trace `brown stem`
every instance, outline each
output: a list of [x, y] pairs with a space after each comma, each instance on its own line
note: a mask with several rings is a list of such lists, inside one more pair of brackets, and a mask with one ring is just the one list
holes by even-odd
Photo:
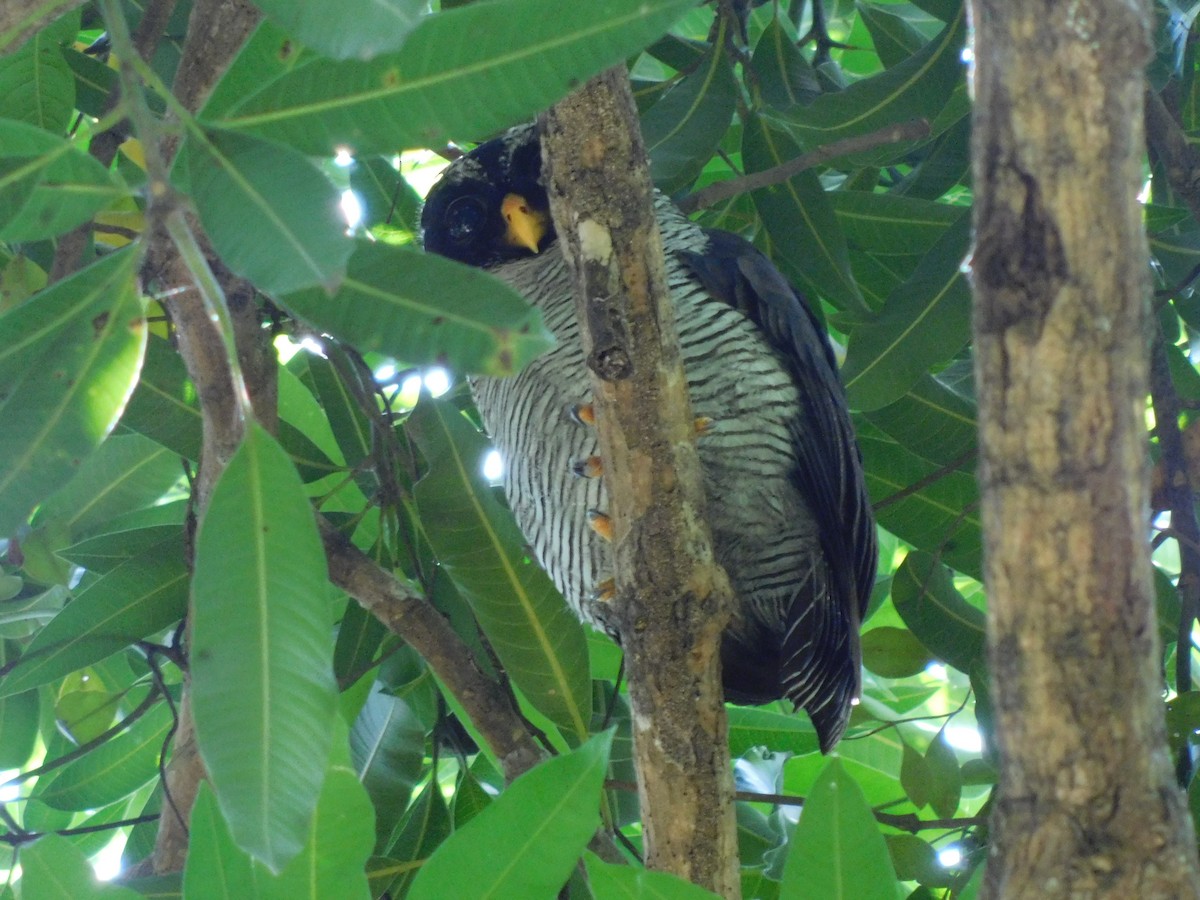
[[738, 195], [783, 182], [801, 172], [841, 156], [862, 152], [886, 144], [920, 139], [930, 134], [930, 124], [922, 118], [880, 128], [872, 132], [832, 142], [772, 168], [710, 185], [682, 199], [677, 205], [687, 214]]

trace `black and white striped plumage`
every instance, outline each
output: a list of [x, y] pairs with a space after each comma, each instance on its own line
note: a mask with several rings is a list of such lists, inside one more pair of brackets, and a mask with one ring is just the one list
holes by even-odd
[[[695, 226], [659, 194], [656, 203], [694, 414], [716, 422], [698, 441], [716, 557], [726, 569], [739, 600], [722, 646], [725, 695], [734, 702], [762, 703], [784, 697], [808, 711], [826, 751], [841, 737], [860, 684], [859, 628], [876, 572], [875, 532], [858, 453], [830, 345], [804, 303], [769, 261], [740, 237]], [[536, 253], [507, 236], [501, 205], [517, 197], [538, 215], [548, 208], [535, 130], [525, 125], [489, 142], [452, 164], [427, 199], [421, 221], [427, 250], [491, 270], [539, 307], [558, 344], [511, 379], [476, 378], [471, 385], [485, 425], [506, 460], [505, 490], [513, 511], [540, 562], [581, 617], [604, 628], [604, 605], [588, 598], [607, 574], [607, 547], [588, 525], [588, 510], [606, 508], [601, 479], [576, 477], [571, 464], [599, 452], [594, 430], [571, 421], [563, 412], [590, 397], [590, 384], [577, 331], [570, 279], [547, 219]]]

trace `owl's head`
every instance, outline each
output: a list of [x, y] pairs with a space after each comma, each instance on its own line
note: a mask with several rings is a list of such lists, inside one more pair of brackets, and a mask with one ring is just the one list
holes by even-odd
[[420, 218], [425, 250], [474, 266], [485, 268], [544, 251], [555, 239], [546, 191], [541, 180], [541, 150], [534, 124], [518, 126], [479, 146], [451, 164], [429, 192]]

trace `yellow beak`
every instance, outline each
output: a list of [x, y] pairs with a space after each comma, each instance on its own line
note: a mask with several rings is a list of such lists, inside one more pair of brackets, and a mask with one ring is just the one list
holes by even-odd
[[548, 224], [548, 213], [534, 210], [520, 194], [510, 193], [503, 199], [500, 209], [506, 223], [505, 242], [511, 246], [528, 248], [533, 253], [538, 253], [540, 242], [547, 232]]

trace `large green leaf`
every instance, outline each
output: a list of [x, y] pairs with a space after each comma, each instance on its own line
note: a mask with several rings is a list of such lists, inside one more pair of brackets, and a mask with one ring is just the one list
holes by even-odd
[[908, 393], [886, 406], [866, 414], [866, 418], [908, 450], [938, 465], [956, 464], [967, 470], [973, 468], [972, 456], [976, 446], [977, 425], [975, 403], [953, 391], [938, 379], [926, 373], [920, 376]]
[[800, 714], [787, 714], [764, 708], [728, 706], [730, 755], [736, 759], [754, 747], [766, 746], [777, 752], [790, 752], [800, 756], [819, 751], [819, 741], [815, 730], [807, 716]]
[[106, 658], [134, 642], [148, 637], [180, 620], [186, 612], [188, 577], [179, 536], [171, 537], [123, 563], [93, 582], [39, 632], [23, 653], [20, 662], [0, 680], [0, 696], [11, 695], [48, 682]]
[[35, 31], [82, 4], [82, 0], [44, 0], [28, 12], [21, 7], [13, 6], [11, 15], [0, 16], [3, 26], [0, 30], [0, 54], [8, 54], [22, 45]]
[[914, 551], [908, 554], [894, 576], [892, 586], [893, 603], [909, 628], [933, 654], [961, 671], [969, 673], [974, 665], [983, 661], [985, 654], [984, 614], [965, 600], [955, 588], [949, 571], [926, 552]]
[[[815, 173], [809, 169], [782, 183], [753, 192], [752, 197], [772, 241], [773, 249], [803, 281], [806, 290], [825, 299], [838, 308], [858, 314], [866, 313], [867, 307], [850, 269], [846, 241], [827, 195]], [[742, 152], [747, 169], [754, 172], [778, 166], [801, 152], [789, 136], [771, 128], [763, 118], [755, 116], [747, 122], [743, 136]]]
[[781, 900], [806, 900], [819, 897], [823, 900], [896, 900], [901, 896], [886, 844], [860, 787], [838, 759], [830, 760], [808, 794], [799, 822], [792, 837], [779, 894]]
[[[18, 119], [55, 133], [64, 132], [69, 124], [75, 102], [74, 77], [63, 56], [61, 45], [74, 40], [80, 21], [79, 13], [72, 13], [41, 29], [16, 51], [0, 57], [0, 117]], [[58, 0], [48, 0], [47, 6], [59, 6]], [[0, 138], [0, 148], [5, 142]]]
[[483, 136], [528, 117], [556, 101], [577, 84], [639, 50], [669, 27], [693, 0], [664, 0], [650, 5], [641, 0], [603, 0], [566, 4], [556, 0], [493, 0], [428, 16], [397, 52], [367, 62], [314, 60], [271, 82], [213, 123], [287, 143], [314, 155], [329, 155], [336, 146], [349, 146], [358, 153], [389, 152], [416, 146], [434, 146], [454, 137]]
[[142, 896], [128, 888], [97, 881], [87, 857], [66, 838], [53, 834], [49, 834], [21, 850], [20, 860], [23, 872], [20, 882], [22, 900], [143, 900]]
[[173, 173], [195, 204], [209, 239], [228, 267], [268, 293], [284, 293], [318, 285], [330, 291], [341, 278], [354, 245], [346, 233], [346, 223], [339, 206], [340, 194], [311, 160], [295, 150], [241, 134], [211, 130], [202, 138], [192, 133], [181, 151]]
[[383, 692], [377, 685], [367, 698], [350, 732], [350, 751], [356, 774], [369, 795], [377, 812], [377, 847], [384, 845], [407, 807], [413, 789], [420, 776], [425, 753], [425, 727], [406, 700]]
[[[895, 443], [859, 432], [858, 442], [864, 456], [867, 487], [874, 504], [889, 501], [875, 511], [879, 524], [909, 544], [939, 554], [944, 561], [964, 573], [982, 580], [982, 536], [980, 516], [977, 508], [979, 500], [978, 485], [974, 475], [963, 471], [941, 472], [940, 467], [924, 460]], [[899, 500], [888, 500], [902, 491], [905, 495]]]
[[102, 165], [70, 142], [30, 124], [0, 118], [0, 201], [5, 208], [5, 215], [0, 220], [0, 239], [12, 241], [32, 241], [56, 236], [86, 221], [96, 212], [123, 196], [125, 192]]
[[497, 375], [513, 374], [551, 345], [552, 339], [542, 323], [541, 315], [511, 288], [484, 272], [440, 257], [382, 243], [360, 242], [355, 251], [339, 290], [331, 297], [319, 289], [301, 290], [278, 298], [287, 309], [315, 327], [365, 352], [379, 350], [410, 365], [444, 363], [461, 372]]
[[[906, 60], [880, 73], [856, 82], [844, 90], [826, 93], [806, 106], [783, 113], [790, 131], [807, 149], [917, 118], [933, 119], [942, 109], [965, 73], [961, 57], [965, 34], [965, 13], [961, 10], [939, 35]], [[879, 164], [893, 161], [909, 148], [892, 144], [854, 155], [851, 160], [855, 165]]]
[[500, 898], [553, 897], [564, 884], [599, 823], [599, 801], [611, 740], [611, 731], [594, 737], [573, 752], [547, 760], [517, 779], [493, 802], [447, 839], [422, 867], [408, 895], [411, 900], [441, 900], [448, 897]]
[[842, 190], [829, 193], [837, 220], [850, 248], [866, 251], [878, 256], [923, 256], [931, 250], [950, 225], [968, 214], [970, 209], [891, 193], [874, 193], [866, 191]]
[[449, 403], [425, 399], [411, 416], [408, 427], [431, 469], [414, 490], [422, 523], [439, 561], [469, 601], [480, 624], [512, 680], [539, 710], [578, 739], [586, 738], [591, 710], [591, 693], [586, 639], [580, 624], [546, 574], [525, 555], [525, 543], [509, 511], [503, 508], [482, 476], [482, 460], [488, 446], [482, 435]]
[[641, 117], [642, 130], [650, 160], [651, 177], [657, 187], [670, 195], [688, 187], [701, 171], [728, 128], [740, 95], [722, 41], [717, 41], [697, 67], [686, 75]]
[[184, 524], [187, 508], [187, 500], [178, 500], [170, 503], [133, 511], [110, 520], [101, 533], [57, 550], [57, 555], [94, 573], [103, 574], [111, 571], [122, 563], [155, 546], [171, 540], [181, 547], [185, 545]]
[[450, 834], [453, 828], [449, 813], [439, 785], [431, 780], [409, 807], [387, 848], [387, 856], [399, 871], [383, 880], [390, 888], [392, 896], [406, 896], [408, 887], [415, 878], [420, 866]]
[[264, 13], [308, 47], [336, 59], [369, 59], [381, 53], [399, 49], [429, 6], [428, 0], [342, 0], [335, 4], [320, 0], [254, 0]]
[[142, 303], [133, 283], [133, 254], [117, 253], [57, 283], [0, 318], [0, 534], [11, 534], [38, 502], [63, 484], [111, 430], [135, 384], [146, 337]]
[[174, 721], [174, 713], [165, 702], [160, 702], [124, 732], [54, 773], [50, 779], [39, 779], [35, 797], [40, 801], [60, 810], [81, 811], [100, 808], [123, 799], [159, 775], [159, 757], [164, 749], [165, 741]]
[[964, 216], [946, 230], [909, 279], [889, 296], [882, 311], [874, 318], [853, 328], [842, 373], [850, 406], [863, 410], [875, 410], [900, 398], [933, 366], [951, 359], [970, 339], [971, 296], [962, 265], [969, 249], [971, 234], [969, 217]]
[[239, 845], [278, 872], [303, 848], [329, 755], [330, 722], [336, 712], [337, 691], [332, 669], [331, 613], [324, 555], [310, 506], [296, 472], [281, 447], [259, 426], [251, 423], [242, 444], [217, 482], [197, 538], [193, 598], [191, 669], [197, 742], [222, 810]]
[[82, 537], [104, 529], [117, 515], [151, 506], [182, 478], [183, 470], [178, 457], [155, 442], [136, 434], [112, 436], [85, 461], [69, 482], [42, 504], [34, 521], [35, 527], [51, 521], [68, 529], [73, 537]]
[[809, 103], [820, 94], [820, 86], [815, 72], [791, 35], [776, 16], [768, 24], [755, 47], [750, 65], [763, 99], [772, 109], [783, 110]]
[[[249, 856], [238, 842], [223, 817], [208, 785], [202, 785], [192, 812], [188, 861], [184, 877], [184, 894], [190, 900], [367, 900], [371, 896], [364, 871], [373, 838], [373, 811], [364, 789], [346, 763], [339, 758], [328, 769], [302, 851], [277, 875]], [[335, 745], [345, 746], [344, 726], [334, 738]]]

